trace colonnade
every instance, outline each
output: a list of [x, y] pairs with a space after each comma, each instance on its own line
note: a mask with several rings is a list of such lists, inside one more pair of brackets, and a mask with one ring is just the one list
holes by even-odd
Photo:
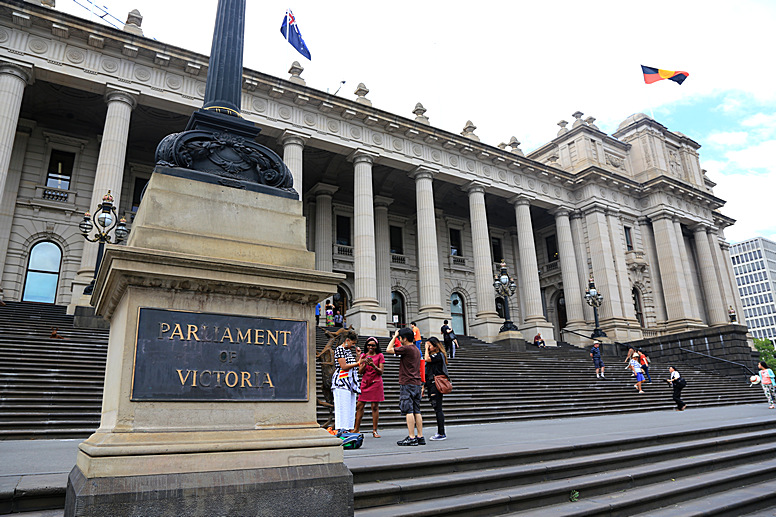
[[[657, 320], [673, 330], [702, 325], [703, 316], [710, 326], [727, 323], [727, 304], [742, 312], [735, 288], [728, 251], [718, 229], [702, 224], [691, 228], [701, 283], [688, 272], [689, 254], [680, 219], [667, 212], [659, 212], [638, 219], [643, 249], [649, 265]], [[582, 299], [590, 273], [606, 300], [600, 310], [602, 325], [617, 328], [637, 327], [632, 300], [625, 250], [621, 247], [623, 226], [617, 209], [593, 204], [578, 210], [560, 206], [550, 211], [555, 220], [561, 274], [569, 329], [585, 329], [593, 314]], [[372, 171], [379, 154], [359, 148], [348, 157], [353, 167], [353, 223], [354, 293], [348, 320], [365, 333], [384, 335], [391, 302], [389, 211], [392, 199], [374, 195]], [[439, 170], [422, 166], [408, 172], [415, 185], [417, 225], [418, 311], [414, 317], [425, 334], [436, 334], [443, 319], [449, 316], [442, 295], [442, 280], [434, 192]], [[495, 337], [502, 322], [496, 312], [493, 288], [493, 261], [502, 257], [492, 257], [486, 206], [488, 184], [474, 180], [462, 187], [468, 198], [476, 305], [476, 314], [469, 321], [470, 332], [487, 340]], [[552, 327], [545, 317], [531, 211], [532, 197], [521, 193], [510, 200], [515, 210], [514, 238], [518, 254], [515, 260], [521, 304], [521, 329], [528, 340], [539, 330], [549, 343], [554, 340]], [[109, 85], [105, 97], [107, 111], [89, 207], [96, 207], [108, 190], [120, 201], [130, 122], [139, 93]], [[4, 192], [15, 141], [25, 86], [33, 81], [32, 67], [7, 61], [0, 62], [0, 180], [0, 193]], [[316, 268], [327, 272], [333, 270], [332, 201], [340, 186], [319, 183], [306, 193], [315, 199], [315, 236]], [[285, 130], [278, 139], [298, 193], [302, 194], [304, 148], [311, 136], [295, 130]], [[73, 282], [73, 304], [85, 304], [80, 291], [91, 280], [98, 247], [85, 245], [78, 276]], [[0, 228], [0, 243], [7, 235], [8, 228]], [[696, 299], [696, 289], [703, 293], [703, 301]]]

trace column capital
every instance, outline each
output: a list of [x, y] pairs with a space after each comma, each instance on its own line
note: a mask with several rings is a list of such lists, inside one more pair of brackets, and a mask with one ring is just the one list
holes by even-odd
[[607, 211], [607, 207], [603, 205], [597, 204], [591, 204], [580, 209], [583, 216], [586, 216], [593, 213], [600, 213], [606, 215]]
[[415, 168], [408, 172], [409, 177], [417, 181], [421, 179], [433, 179], [440, 171], [436, 169], [424, 166], [419, 166]]
[[666, 219], [672, 223], [675, 215], [669, 212], [657, 212], [648, 216], [651, 221], [654, 222], [660, 221]]
[[303, 133], [298, 131], [292, 130], [285, 130], [277, 140], [282, 145], [291, 144], [295, 144], [304, 147], [307, 140], [311, 138], [311, 135]]
[[536, 198], [523, 194], [519, 194], [509, 199], [509, 203], [513, 204], [514, 206], [529, 205], [529, 207], [531, 202]]
[[352, 162], [355, 164], [362, 163], [366, 163], [373, 164], [380, 155], [377, 153], [363, 149], [355, 149], [347, 158], [347, 160]]
[[575, 210], [571, 211], [569, 216], [570, 220], [581, 219], [583, 218], [583, 213], [579, 210]]
[[650, 223], [650, 218], [646, 216], [639, 216], [636, 220], [636, 222], [640, 225], [646, 225]]
[[375, 195], [373, 198], [375, 208], [386, 208], [393, 203], [394, 199], [386, 196]]
[[721, 240], [719, 241], [719, 245], [723, 252], [728, 252], [731, 246], [730, 245], [727, 241]]
[[690, 227], [690, 228], [693, 232], [694, 233], [704, 233], [704, 234], [710, 231], [710, 229], [707, 224], [702, 223], [698, 223]]
[[0, 62], [0, 74], [6, 74], [15, 76], [26, 83], [26, 85], [32, 85], [34, 82], [34, 65], [21, 62], [11, 61], [4, 57]]
[[140, 93], [140, 92], [108, 84], [106, 89], [105, 98], [105, 102], [109, 104], [115, 102], [123, 102], [129, 105], [131, 110], [137, 106], [137, 99]]
[[460, 187], [463, 191], [471, 195], [475, 193], [484, 193], [486, 187], [490, 186], [489, 182], [480, 181], [474, 180], [476, 181], [471, 181], [465, 184]]
[[549, 210], [549, 213], [555, 217], [556, 219], [562, 217], [570, 217], [571, 209], [567, 207], [563, 206], [559, 206]]
[[339, 187], [337, 186], [319, 182], [311, 188], [308, 192], [309, 195], [319, 196], [326, 195], [331, 196], [339, 190]]

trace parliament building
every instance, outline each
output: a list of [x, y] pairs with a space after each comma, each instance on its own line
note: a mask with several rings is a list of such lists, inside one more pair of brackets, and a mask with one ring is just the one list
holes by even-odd
[[[343, 273], [345, 278], [330, 299], [361, 334], [387, 335], [390, 327], [416, 321], [424, 335], [438, 335], [443, 320], [450, 319], [456, 332], [489, 341], [495, 339], [504, 320], [505, 304], [526, 340], [541, 332], [548, 345], [560, 340], [586, 346], [595, 318], [584, 297], [591, 279], [602, 296], [600, 326], [612, 340], [626, 341], [727, 324], [731, 310], [744, 315], [723, 229], [735, 222], [720, 211], [723, 204], [701, 166], [698, 142], [641, 113], [626, 117], [611, 136], [595, 126], [595, 119], [578, 112], [560, 123], [556, 138], [526, 155], [516, 139], [497, 145], [481, 142], [471, 121], [457, 134], [433, 127], [420, 103], [399, 115], [373, 107], [363, 84], [347, 99], [306, 86], [301, 65], [294, 63], [283, 79], [245, 68], [242, 85], [242, 116], [262, 129], [257, 141], [278, 153], [291, 171], [307, 223], [307, 243], [319, 270]], [[131, 11], [122, 30], [57, 11], [53, 1], [0, 1], [0, 280], [6, 300], [67, 305], [71, 312], [90, 303], [83, 291], [93, 278], [99, 246], [85, 240], [78, 228], [85, 212], [95, 210], [109, 189], [129, 229], [155, 166], [155, 149], [165, 135], [182, 131], [204, 97], [209, 57], [143, 37], [141, 14]], [[495, 293], [493, 282], [503, 259], [518, 289], [507, 301]], [[234, 214], [234, 225], [262, 225]], [[193, 205], [185, 217], [208, 218]]]

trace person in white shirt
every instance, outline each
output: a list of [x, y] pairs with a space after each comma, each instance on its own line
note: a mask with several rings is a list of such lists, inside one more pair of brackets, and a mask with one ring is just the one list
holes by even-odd
[[670, 377], [667, 381], [673, 388], [673, 399], [677, 405], [676, 410], [681, 411], [685, 410], [687, 406], [681, 399], [681, 391], [686, 386], [686, 382], [675, 368], [671, 366], [669, 367]]

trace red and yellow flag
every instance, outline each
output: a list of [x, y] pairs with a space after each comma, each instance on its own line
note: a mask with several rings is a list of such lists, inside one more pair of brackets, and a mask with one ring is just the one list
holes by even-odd
[[681, 85], [685, 79], [689, 76], [689, 73], [681, 71], [670, 71], [641, 65], [645, 83], [650, 84], [664, 79], [668, 79]]

